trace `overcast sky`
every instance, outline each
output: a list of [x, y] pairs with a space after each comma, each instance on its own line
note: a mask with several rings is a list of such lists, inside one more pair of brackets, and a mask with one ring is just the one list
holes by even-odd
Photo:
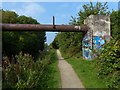
[[[2, 2], [2, 9], [7, 10], [14, 11], [19, 15], [25, 15], [31, 17], [35, 19], [42, 24], [52, 24], [52, 16], [55, 16], [55, 24], [59, 25], [64, 24], [68, 24], [70, 22], [71, 16], [77, 17], [77, 13], [82, 9], [82, 5], [90, 3], [88, 2], [19, 2], [16, 0], [4, 0], [4, 2]], [[47, 32], [46, 37], [47, 35], [47, 43], [50, 44], [54, 39], [56, 34], [54, 33], [56, 32]], [[108, 2], [109, 10], [118, 10], [118, 2]]]

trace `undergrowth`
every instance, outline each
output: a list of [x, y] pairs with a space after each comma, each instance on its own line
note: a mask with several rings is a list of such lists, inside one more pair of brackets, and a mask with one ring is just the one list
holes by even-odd
[[102, 79], [104, 79], [102, 80], [106, 83], [107, 87], [112, 88], [120, 88], [120, 40], [116, 40], [114, 39], [112, 40], [108, 43], [105, 45], [105, 49], [103, 50], [102, 50], [101, 54], [98, 58], [98, 66], [99, 70], [98, 77]]
[[59, 71], [57, 67], [56, 69], [57, 65], [57, 59], [56, 54], [54, 50], [52, 50], [48, 53], [47, 53], [46, 57], [42, 60], [40, 60], [34, 61], [31, 55], [27, 54], [22, 55], [24, 54], [22, 52], [18, 55], [16, 57], [17, 62], [16, 63], [14, 58], [13, 57], [10, 63], [10, 60], [6, 57], [4, 58], [3, 67], [3, 76], [2, 74], [3, 78], [2, 88], [56, 88], [60, 87], [60, 80]]

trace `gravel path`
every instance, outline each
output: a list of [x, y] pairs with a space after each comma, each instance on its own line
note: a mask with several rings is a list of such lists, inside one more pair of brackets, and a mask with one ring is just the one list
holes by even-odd
[[58, 50], [57, 49], [57, 54], [59, 62], [58, 66], [60, 70], [61, 76], [61, 80], [62, 88], [84, 88], [84, 87], [76, 74], [73, 69], [71, 65], [67, 63], [61, 55], [60, 51]]

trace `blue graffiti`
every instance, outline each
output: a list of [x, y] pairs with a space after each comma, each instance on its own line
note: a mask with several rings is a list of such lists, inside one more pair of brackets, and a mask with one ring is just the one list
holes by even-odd
[[91, 52], [92, 54], [92, 50], [88, 49], [90, 48], [85, 47], [83, 48], [82, 49], [83, 53], [83, 57], [85, 57], [87, 59], [91, 59], [92, 57]]
[[105, 44], [105, 40], [101, 40], [100, 43], [101, 45]]
[[103, 45], [105, 44], [105, 41], [102, 37], [96, 36], [93, 38], [93, 49], [98, 50], [99, 49], [103, 49]]
[[91, 41], [92, 37], [92, 33], [93, 32], [89, 31], [88, 32], [83, 39], [82, 44], [83, 48], [82, 46], [83, 57], [87, 59], [91, 59], [92, 57], [92, 49], [91, 51], [92, 43]]

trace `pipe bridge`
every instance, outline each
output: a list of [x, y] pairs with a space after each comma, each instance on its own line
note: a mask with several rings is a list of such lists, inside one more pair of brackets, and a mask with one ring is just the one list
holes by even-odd
[[105, 43], [110, 41], [111, 36], [110, 27], [110, 18], [109, 16], [101, 15], [91, 15], [84, 20], [84, 25], [55, 25], [55, 20], [53, 15], [53, 25], [47, 25], [31, 24], [0, 24], [0, 27], [1, 25], [3, 31], [45, 31], [62, 32], [86, 32], [86, 34], [83, 38], [82, 43], [82, 49], [83, 57], [86, 59], [91, 59], [97, 56], [93, 51], [96, 51], [100, 49], [103, 49]]
[[89, 30], [89, 27], [86, 25], [55, 25], [55, 18], [53, 15], [53, 25], [47, 25], [33, 24], [0, 24], [0, 26], [1, 26], [3, 31], [45, 31], [60, 32], [85, 32]]
[[33, 24], [1, 24], [3, 32], [4, 31], [45, 31], [60, 32], [84, 32], [88, 31], [89, 27], [86, 25], [47, 25]]

